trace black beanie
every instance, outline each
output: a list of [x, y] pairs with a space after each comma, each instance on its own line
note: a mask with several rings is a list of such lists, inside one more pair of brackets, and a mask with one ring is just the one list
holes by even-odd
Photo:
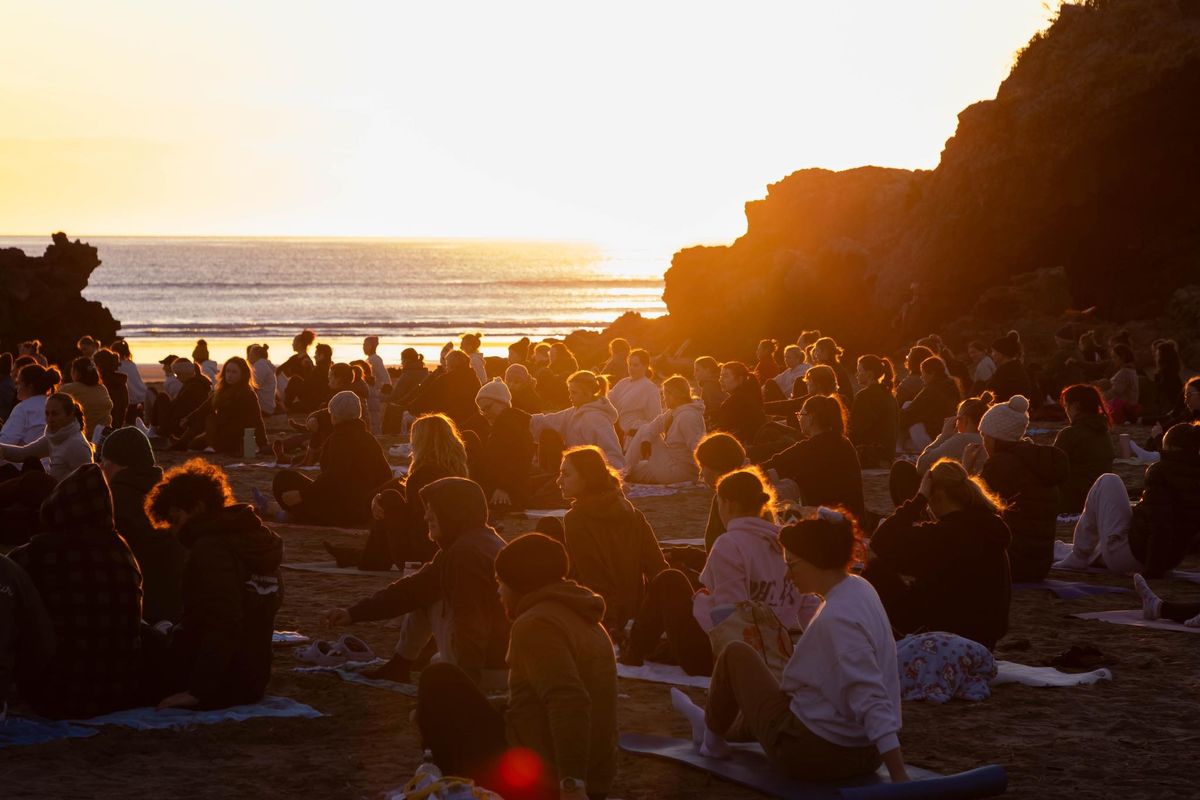
[[495, 570], [498, 579], [519, 593], [525, 594], [565, 579], [569, 570], [568, 557], [563, 545], [541, 533], [529, 533], [516, 538], [500, 551], [495, 560]]
[[834, 521], [821, 517], [817, 519], [806, 519], [780, 529], [780, 541], [788, 553], [821, 569], [835, 569], [848, 567], [854, 554], [856, 544], [854, 530], [848, 520]]
[[155, 458], [151, 444], [147, 437], [137, 427], [123, 427], [112, 432], [105, 438], [101, 450], [101, 459], [110, 461], [122, 467], [155, 467]]

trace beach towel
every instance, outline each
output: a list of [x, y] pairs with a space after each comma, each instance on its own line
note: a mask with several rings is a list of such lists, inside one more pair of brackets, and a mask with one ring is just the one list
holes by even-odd
[[697, 768], [728, 781], [775, 797], [793, 800], [831, 800], [853, 798], [857, 800], [900, 800], [906, 798], [978, 798], [995, 796], [1004, 792], [1007, 784], [1006, 774], [1001, 767], [992, 766], [944, 777], [933, 772], [909, 765], [905, 767], [912, 781], [905, 784], [891, 784], [883, 767], [873, 775], [831, 783], [821, 783], [791, 780], [775, 769], [758, 744], [731, 744], [733, 756], [725, 761], [701, 756], [691, 741], [660, 736], [627, 733], [620, 736], [620, 747], [628, 752], [665, 759]]
[[272, 637], [272, 644], [277, 647], [290, 646], [309, 643], [312, 640], [307, 636], [294, 631], [274, 631]]
[[[1072, 543], [1055, 541], [1054, 546], [1054, 558], [1055, 566], [1052, 566], [1052, 570], [1066, 572], [1096, 574], [1117, 575], [1104, 568], [1091, 566], [1080, 569], [1067, 569], [1056, 565], [1072, 553]], [[1173, 570], [1166, 574], [1169, 578], [1187, 581], [1200, 584], [1200, 572], [1195, 572], [1183, 570]]]
[[268, 696], [258, 703], [211, 710], [170, 709], [159, 711], [152, 707], [136, 708], [82, 720], [70, 720], [75, 724], [90, 727], [100, 727], [110, 725], [131, 728], [137, 730], [179, 730], [201, 725], [207, 725], [225, 722], [239, 722], [256, 718], [316, 718], [324, 715], [313, 708], [286, 697]]
[[1132, 609], [1082, 613], [1073, 615], [1079, 619], [1094, 620], [1116, 624], [1149, 629], [1196, 634], [1200, 632], [1200, 628], [1188, 627], [1180, 623], [1165, 619], [1149, 620], [1144, 619], [1142, 609]]
[[1112, 680], [1112, 674], [1110, 670], [1103, 668], [1083, 673], [1064, 673], [1052, 667], [1037, 667], [1004, 661], [996, 661], [997, 675], [992, 682], [993, 686], [1011, 683], [1034, 687], [1065, 687], [1091, 684], [1103, 680]]
[[403, 572], [394, 568], [386, 571], [376, 570], [362, 570], [355, 567], [338, 567], [335, 562], [299, 562], [288, 564], [281, 564], [282, 568], [292, 570], [338, 575], [357, 576], [377, 576], [388, 577], [394, 580], [411, 575], [415, 572], [417, 568], [406, 568]]
[[281, 464], [274, 462], [260, 462], [246, 463], [239, 462], [230, 464], [224, 466], [224, 469], [259, 468], [274, 469], [288, 469], [300, 471], [320, 471], [320, 465], [302, 466], [293, 466], [289, 464]]
[[1072, 600], [1084, 597], [1102, 594], [1125, 593], [1131, 591], [1126, 588], [1077, 582], [1048, 579], [1035, 583], [1018, 583], [1012, 585], [1013, 590], [1047, 590], [1052, 592], [1061, 599]]
[[674, 495], [686, 491], [702, 488], [703, 484], [696, 482], [686, 482], [666, 485], [648, 484], [637, 484], [631, 483], [625, 484], [624, 493], [628, 499]]
[[0, 748], [27, 746], [36, 745], [68, 738], [84, 738], [96, 735], [98, 730], [62, 721], [55, 721], [32, 718], [10, 716], [6, 720], [0, 721]]
[[369, 662], [355, 662], [338, 666], [316, 666], [296, 667], [293, 671], [305, 673], [327, 673], [336, 675], [344, 681], [373, 687], [415, 697], [417, 693], [417, 685], [407, 684], [386, 680], [369, 678], [361, 674], [361, 670], [381, 665], [386, 662], [382, 659], [376, 659]]
[[534, 519], [539, 519], [551, 517], [555, 517], [561, 520], [565, 517], [568, 509], [531, 509], [520, 512], [526, 517]]
[[636, 667], [618, 663], [617, 668], [618, 677], [677, 686], [686, 686], [697, 688], [708, 689], [710, 684], [710, 678], [706, 676], [688, 676], [678, 665], [667, 665], [650, 662], [646, 662], [641, 666]]

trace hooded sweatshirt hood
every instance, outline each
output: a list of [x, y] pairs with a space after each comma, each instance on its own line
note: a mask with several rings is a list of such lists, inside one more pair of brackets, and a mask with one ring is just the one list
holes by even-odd
[[619, 414], [615, 407], [607, 397], [599, 397], [594, 400], [584, 404], [576, 409], [576, 414], [581, 417], [585, 415], [597, 415], [602, 417], [610, 424], [615, 424], [619, 418]]
[[115, 531], [112, 496], [100, 466], [93, 464], [85, 464], [72, 472], [59, 483], [43, 503], [40, 512], [42, 521], [47, 529], [68, 533], [81, 529], [90, 531], [111, 532]]
[[420, 490], [420, 497], [425, 506], [432, 509], [437, 519], [439, 545], [443, 550], [467, 531], [488, 527], [488, 511], [487, 500], [481, 487], [470, 479], [458, 477], [448, 477], [434, 481]]
[[156, 466], [125, 467], [111, 479], [112, 486], [130, 486], [142, 494], [146, 494], [163, 479], [163, 468]]
[[179, 542], [191, 550], [203, 543], [218, 543], [233, 550], [251, 572], [262, 574], [273, 573], [279, 569], [283, 556], [283, 539], [264, 525], [251, 505], [239, 504], [225, 507], [214, 512], [207, 512], [187, 522], [178, 533]]
[[518, 605], [517, 612], [518, 617], [538, 605], [544, 603], [556, 603], [566, 607], [591, 624], [600, 623], [604, 617], [605, 603], [602, 597], [573, 581], [567, 580], [548, 585], [529, 593], [523, 597]]

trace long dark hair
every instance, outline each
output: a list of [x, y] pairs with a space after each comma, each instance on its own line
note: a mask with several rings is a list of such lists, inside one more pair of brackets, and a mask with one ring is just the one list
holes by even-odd
[[570, 461], [582, 478], [586, 495], [600, 494], [614, 490], [620, 490], [622, 484], [620, 476], [609, 464], [602, 451], [597, 447], [588, 445], [573, 448], [564, 452], [563, 461]]
[[871, 354], [860, 356], [857, 363], [859, 367], [869, 374], [877, 377], [875, 382], [882, 386], [890, 392], [894, 389], [895, 379], [895, 371], [891, 359]]
[[846, 412], [845, 407], [839, 396], [812, 395], [804, 402], [803, 411], [811, 416], [814, 422], [824, 430], [834, 432], [840, 436], [844, 436], [846, 424]]
[[28, 385], [36, 395], [45, 395], [61, 383], [62, 377], [59, 371], [53, 367], [45, 367], [35, 363], [23, 366], [18, 373], [18, 383]]
[[47, 397], [47, 402], [57, 402], [63, 407], [63, 411], [69, 416], [75, 419], [80, 430], [83, 430], [85, 422], [83, 410], [79, 403], [71, 396], [62, 392], [58, 392]]
[[71, 373], [73, 380], [78, 374], [78, 381], [87, 386], [94, 386], [100, 384], [100, 374], [95, 364], [90, 358], [81, 356], [73, 360], [71, 364]]
[[[256, 388], [252, 371], [246, 359], [240, 356], [234, 356], [225, 361], [218, 376], [217, 385], [214, 391], [213, 402], [214, 406], [220, 406], [227, 402], [236, 393], [244, 391], [253, 392]], [[232, 385], [227, 382], [227, 370], [232, 365], [238, 366], [244, 376], [241, 383]]]
[[1102, 394], [1096, 387], [1089, 384], [1076, 384], [1063, 389], [1060, 395], [1060, 404], [1065, 412], [1070, 404], [1078, 404], [1082, 413], [1100, 415], [1107, 423], [1111, 423]]

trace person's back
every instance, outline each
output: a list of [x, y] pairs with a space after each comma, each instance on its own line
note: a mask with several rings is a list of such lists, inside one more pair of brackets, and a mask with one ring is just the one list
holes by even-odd
[[1147, 467], [1142, 499], [1133, 508], [1129, 536], [1130, 552], [1144, 567], [1143, 574], [1147, 577], [1160, 577], [1179, 565], [1200, 534], [1200, 454], [1163, 449], [1161, 460]]
[[860, 460], [864, 466], [889, 466], [895, 454], [899, 421], [899, 408], [895, 398], [885, 386], [876, 381], [870, 381], [854, 398], [849, 421], [849, 438], [858, 450]]
[[1015, 442], [998, 441], [980, 474], [990, 489], [1008, 505], [1003, 517], [1013, 536], [1009, 551], [1013, 582], [1037, 582], [1045, 577], [1053, 560], [1053, 547], [1060, 486], [1067, 480], [1069, 473], [1069, 459], [1063, 451], [1050, 445], [1039, 445], [1027, 439]]
[[108, 391], [102, 383], [91, 385], [76, 381], [72, 381], [59, 387], [59, 391], [66, 393], [76, 400], [84, 410], [86, 435], [90, 440], [97, 425], [111, 426], [112, 418], [113, 402]]
[[278, 382], [275, 367], [265, 356], [255, 361], [252, 365], [256, 387], [256, 393], [262, 415], [273, 415], [276, 410], [276, 397]]
[[992, 377], [986, 384], [986, 388], [993, 393], [997, 402], [1002, 403], [1017, 395], [1028, 397], [1036, 397], [1030, 378], [1021, 361], [1013, 359], [998, 365]]
[[616, 489], [577, 499], [564, 518], [565, 539], [574, 578], [603, 597], [607, 606], [604, 625], [610, 630], [623, 630], [626, 623], [640, 607], [647, 582], [661, 571], [668, 568], [652, 529], [644, 516]]
[[755, 435], [766, 421], [760, 389], [755, 381], [748, 376], [724, 400], [713, 416], [713, 429], [725, 431], [731, 433], [745, 446], [753, 443]]
[[960, 399], [960, 394], [957, 384], [946, 374], [929, 380], [906, 408], [900, 410], [899, 414], [901, 430], [906, 430], [916, 424], [923, 424], [930, 441], [940, 433], [944, 420], [948, 417], [954, 416]]
[[367, 429], [361, 418], [336, 421], [322, 451], [320, 461], [321, 473], [312, 485], [303, 490], [305, 504], [328, 510], [331, 519], [339, 519], [350, 522], [361, 522], [366, 520], [369, 514], [371, 500], [382, 485], [392, 478], [391, 468], [379, 443]]
[[785, 627], [797, 627], [801, 596], [788, 577], [778, 527], [767, 520], [757, 517], [740, 516], [730, 520], [725, 532], [714, 542], [699, 578], [708, 591], [696, 594], [693, 603], [693, 610], [702, 628], [709, 630], [714, 625], [713, 612], [720, 608], [747, 601], [760, 602], [771, 608]]
[[25, 675], [36, 674], [49, 665], [54, 649], [54, 629], [35, 585], [25, 571], [9, 558], [0, 553], [0, 711], [6, 707], [12, 685], [19, 675], [19, 682], [25, 682]]
[[9, 554], [33, 579], [53, 623], [57, 642], [56, 657], [48, 667], [22, 684], [21, 691], [38, 713], [55, 718], [85, 718], [133, 706], [140, 694], [139, 632], [142, 615], [142, 580], [139, 566], [125, 541], [114, 531], [112, 499], [99, 465], [84, 465], [61, 482], [42, 506], [43, 532]]
[[764, 473], [774, 469], [781, 478], [794, 480], [799, 487], [801, 504], [807, 506], [843, 506], [857, 517], [863, 516], [865, 505], [862, 482], [862, 474], [856, 450], [846, 437], [833, 431], [826, 431], [796, 443], [761, 464]]
[[502, 411], [490, 427], [482, 448], [478, 481], [489, 496], [497, 489], [507, 492], [513, 504], [522, 504], [529, 498], [529, 476], [536, 447], [530, 432], [530, 414], [510, 406]]
[[219, 453], [241, 456], [243, 452], [244, 440], [244, 431], [248, 428], [255, 429], [256, 444], [261, 447], [266, 445], [265, 429], [257, 395], [245, 384], [224, 389], [224, 396], [219, 392], [213, 396], [213, 404], [215, 424], [213, 440], [208, 443]]
[[1077, 514], [1081, 511], [1090, 488], [1099, 476], [1111, 471], [1115, 455], [1107, 419], [1099, 413], [1079, 415], [1055, 437], [1054, 445], [1069, 455], [1070, 475], [1061, 487], [1059, 513]]

